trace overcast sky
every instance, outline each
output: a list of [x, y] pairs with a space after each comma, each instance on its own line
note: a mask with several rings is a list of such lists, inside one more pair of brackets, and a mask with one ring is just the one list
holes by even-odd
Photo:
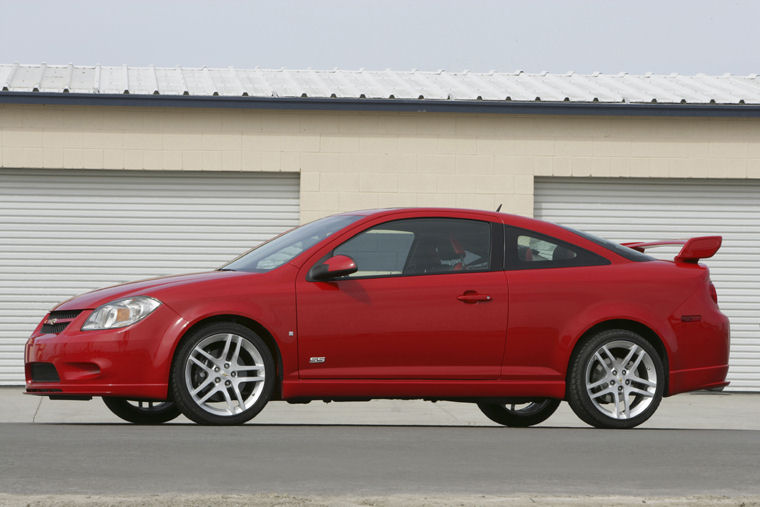
[[657, 0], [604, 1], [368, 0], [282, 1], [157, 1], [0, 0], [0, 63], [22, 63], [131, 65], [288, 68], [430, 70], [590, 72], [747, 74], [760, 72], [760, 1]]

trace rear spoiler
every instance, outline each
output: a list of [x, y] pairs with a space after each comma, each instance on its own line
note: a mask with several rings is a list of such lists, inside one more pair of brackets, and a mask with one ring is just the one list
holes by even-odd
[[719, 249], [722, 243], [722, 236], [705, 236], [692, 238], [688, 240], [671, 240], [647, 242], [636, 242], [622, 243], [622, 245], [633, 249], [642, 252], [649, 248], [666, 245], [683, 245], [682, 249], [674, 259], [675, 262], [692, 263], [697, 263], [700, 259], [712, 257]]

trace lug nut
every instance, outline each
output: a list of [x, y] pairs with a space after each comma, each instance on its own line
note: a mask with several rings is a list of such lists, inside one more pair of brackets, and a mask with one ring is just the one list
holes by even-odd
[[230, 380], [226, 380], [228, 381], [225, 381], [225, 386], [229, 386], [231, 385], [231, 381]]
[[630, 383], [629, 379], [628, 381], [627, 379], [625, 382], [626, 385], [629, 385]]
[[214, 370], [215, 372], [219, 372], [220, 371], [219, 367], [215, 367]]
[[622, 386], [618, 386], [618, 391], [622, 391], [623, 390], [623, 386], [621, 385]]
[[232, 377], [236, 377], [236, 372], [232, 372], [231, 375]]
[[627, 375], [627, 371], [626, 370], [622, 370], [622, 374], [625, 375]]
[[617, 375], [617, 371], [613, 369], [612, 372], [613, 375]]
[[222, 380], [218, 377], [216, 377], [215, 380], [216, 383], [218, 383]]
[[230, 364], [228, 363], [224, 363], [224, 368], [226, 369], [230, 367]]
[[611, 380], [610, 383], [611, 386], [615, 384], [615, 381], [613, 380]]

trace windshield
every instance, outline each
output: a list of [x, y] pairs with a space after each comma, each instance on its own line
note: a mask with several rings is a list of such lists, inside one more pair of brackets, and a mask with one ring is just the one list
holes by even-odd
[[243, 271], [261, 273], [272, 270], [286, 263], [335, 232], [362, 218], [362, 215], [334, 215], [317, 220], [286, 232], [254, 248], [221, 268], [222, 270]]

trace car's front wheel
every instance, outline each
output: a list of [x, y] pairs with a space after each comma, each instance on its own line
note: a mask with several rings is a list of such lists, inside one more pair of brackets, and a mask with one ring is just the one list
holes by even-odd
[[550, 417], [557, 409], [561, 400], [553, 399], [537, 399], [521, 403], [478, 403], [478, 407], [488, 418], [497, 423], [511, 427], [528, 427], [541, 423]]
[[132, 423], [149, 425], [154, 424], [159, 424], [173, 420], [182, 413], [179, 409], [172, 401], [148, 401], [130, 400], [122, 398], [108, 397], [103, 397], [104, 404], [116, 415], [122, 419]]
[[571, 363], [568, 378], [568, 401], [574, 412], [585, 422], [598, 428], [632, 428], [646, 421], [656, 410], [662, 398], [665, 380], [662, 360], [653, 346], [641, 336], [628, 330], [607, 330], [593, 336], [583, 345]]
[[171, 381], [174, 398], [185, 416], [200, 424], [228, 425], [241, 424], [251, 419], [261, 411], [269, 399], [274, 385], [275, 369], [272, 355], [263, 339], [247, 327], [234, 323], [216, 323], [197, 329], [183, 341], [176, 355], [172, 368]]

